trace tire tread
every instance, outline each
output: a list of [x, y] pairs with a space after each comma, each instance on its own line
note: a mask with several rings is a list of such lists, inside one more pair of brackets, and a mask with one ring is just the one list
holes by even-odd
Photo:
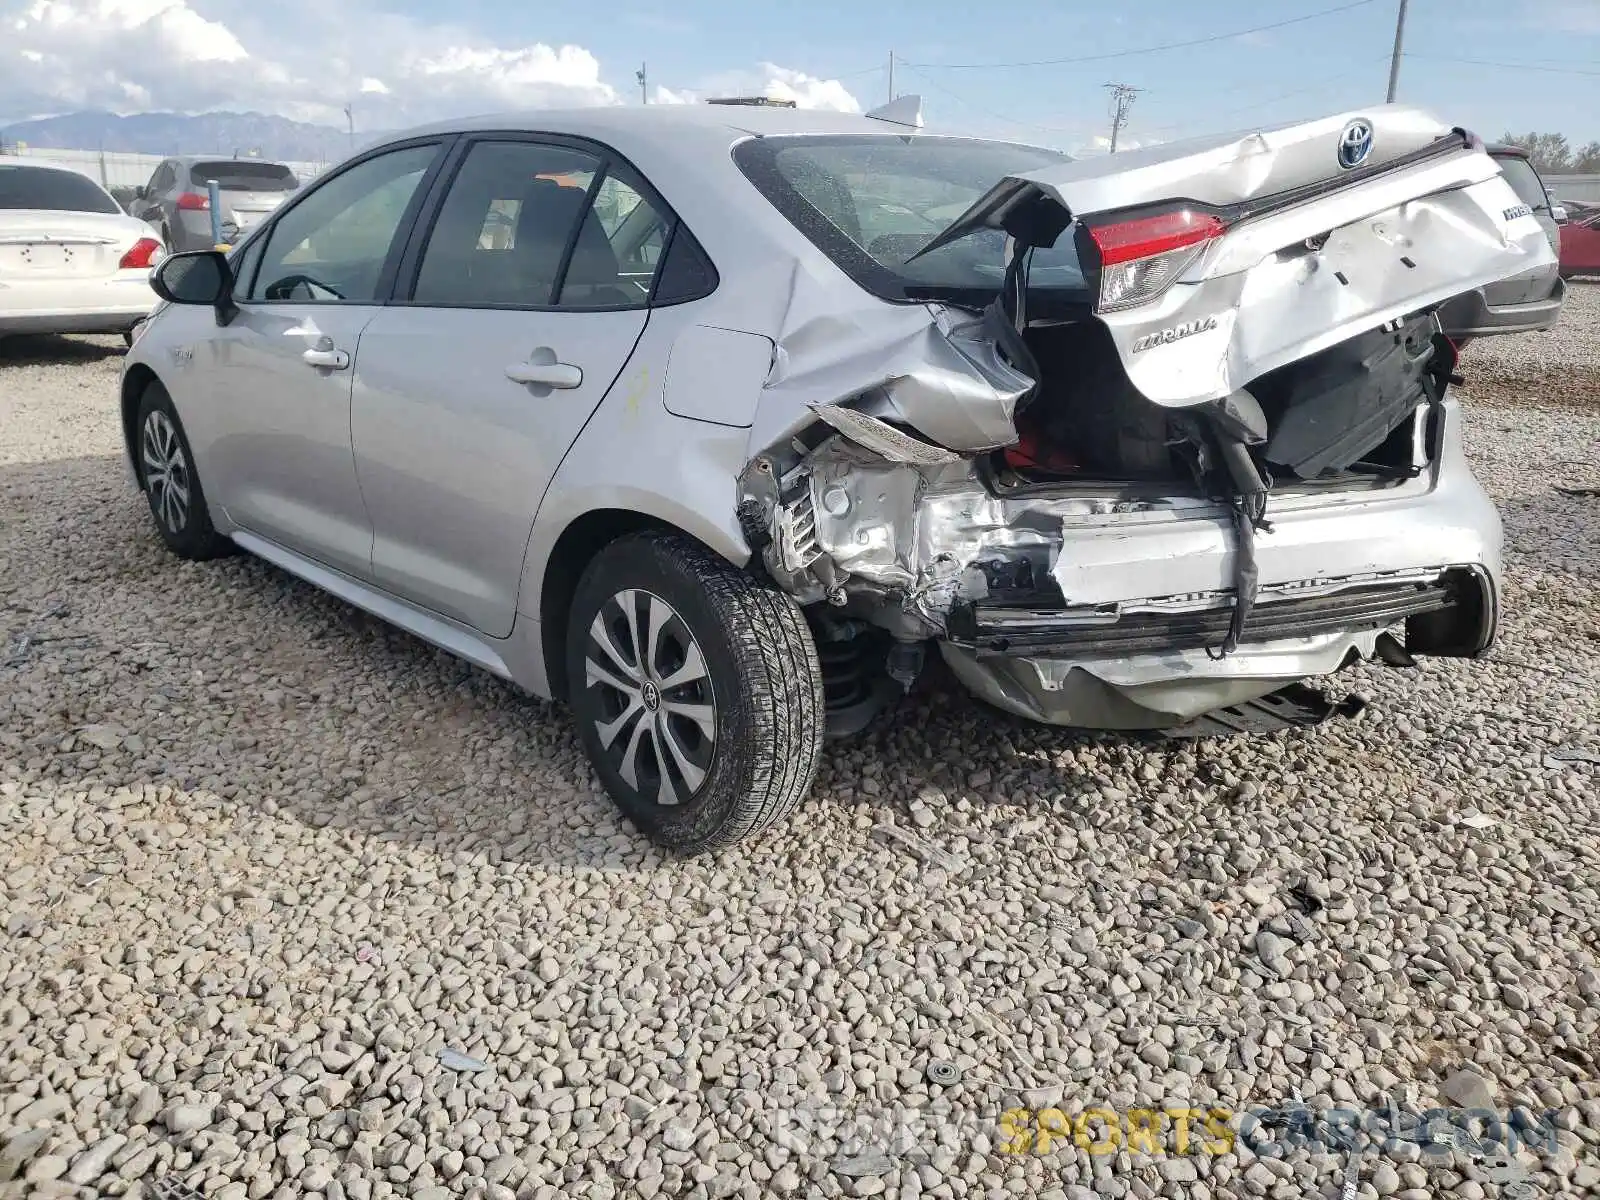
[[802, 612], [792, 598], [739, 569], [685, 535], [665, 530], [632, 534], [611, 544], [603, 554], [647, 556], [662, 573], [686, 577], [701, 591], [733, 647], [738, 673], [748, 684], [750, 693], [733, 698], [743, 711], [750, 773], [747, 790], [720, 822], [708, 810], [708, 823], [674, 839], [674, 848], [684, 853], [712, 852], [759, 833], [786, 818], [809, 789], [821, 759], [825, 719], [822, 674], [813, 639]]

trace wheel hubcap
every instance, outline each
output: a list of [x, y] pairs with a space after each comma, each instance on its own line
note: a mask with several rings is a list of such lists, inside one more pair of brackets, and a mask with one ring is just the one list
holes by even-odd
[[157, 517], [170, 532], [178, 534], [186, 525], [190, 499], [190, 476], [185, 454], [171, 420], [164, 412], [156, 408], [147, 416], [142, 434], [141, 451], [146, 488]]
[[664, 806], [676, 806], [693, 798], [707, 778], [716, 742], [717, 724], [711, 680], [697, 641], [682, 618], [664, 599], [644, 590], [630, 589], [615, 594], [600, 607], [587, 633], [585, 686], [599, 702], [595, 724], [603, 753], [622, 779], [642, 797]]

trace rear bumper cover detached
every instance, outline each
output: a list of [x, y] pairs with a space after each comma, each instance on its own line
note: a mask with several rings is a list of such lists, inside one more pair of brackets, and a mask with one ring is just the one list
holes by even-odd
[[1215, 607], [1182, 619], [1126, 617], [1109, 629], [1066, 623], [1029, 632], [1035, 644], [1000, 653], [990, 645], [949, 640], [940, 647], [953, 672], [973, 693], [1010, 712], [1046, 723], [1099, 728], [1170, 729], [1223, 709], [1257, 700], [1300, 678], [1333, 673], [1354, 662], [1375, 657], [1378, 639], [1390, 625], [1405, 623], [1407, 650], [1419, 653], [1477, 654], [1492, 644], [1496, 604], [1493, 580], [1482, 566], [1441, 570], [1432, 583], [1359, 587], [1326, 598], [1257, 602], [1238, 650], [1222, 658], [1212, 651], [1226, 627], [1232, 607]]
[[909, 638], [932, 637], [956, 676], [981, 698], [1018, 715], [1053, 724], [1120, 729], [1168, 729], [1375, 655], [1385, 629], [1403, 624], [1409, 654], [1476, 656], [1492, 645], [1496, 623], [1502, 528], [1495, 507], [1471, 474], [1460, 445], [1456, 404], [1445, 402], [1429, 467], [1411, 480], [1349, 489], [1313, 488], [1274, 494], [1254, 548], [1260, 587], [1235, 651], [1217, 653], [1232, 614], [1237, 540], [1227, 507], [1193, 496], [1130, 499], [1085, 493], [996, 495], [963, 465], [931, 470], [824, 453], [813, 456], [803, 492], [781, 507], [777, 536], [766, 557], [772, 572], [803, 600], [822, 598]]

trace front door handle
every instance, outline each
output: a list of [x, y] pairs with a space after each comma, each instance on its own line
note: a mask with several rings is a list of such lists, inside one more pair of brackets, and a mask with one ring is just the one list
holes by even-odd
[[554, 351], [548, 347], [541, 347], [532, 352], [527, 361], [512, 364], [504, 369], [506, 377], [515, 382], [528, 385], [539, 385], [555, 389], [574, 389], [582, 386], [583, 376], [581, 368], [575, 365], [558, 361]]
[[301, 356], [302, 360], [309, 365], [320, 369], [337, 370], [346, 370], [350, 365], [350, 357], [347, 352], [330, 347], [318, 347], [305, 350]]

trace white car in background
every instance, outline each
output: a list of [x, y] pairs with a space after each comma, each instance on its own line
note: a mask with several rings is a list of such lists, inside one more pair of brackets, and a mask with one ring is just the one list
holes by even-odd
[[123, 212], [114, 199], [94, 181], [71, 169], [12, 160], [0, 162], [0, 336], [29, 333], [120, 333], [128, 338], [134, 326], [148, 315], [158, 300], [150, 285], [151, 268], [164, 256], [164, 248], [147, 224]]

